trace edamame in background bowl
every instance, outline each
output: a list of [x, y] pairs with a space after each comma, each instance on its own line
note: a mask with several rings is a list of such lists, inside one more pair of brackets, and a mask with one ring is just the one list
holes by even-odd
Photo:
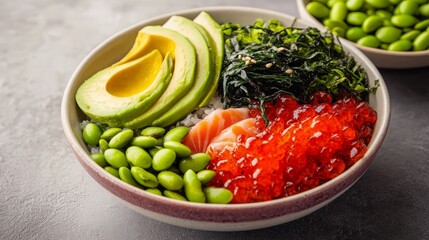
[[[145, 216], [167, 223], [188, 228], [219, 231], [238, 231], [269, 227], [297, 219], [313, 212], [329, 203], [345, 192], [366, 172], [382, 143], [389, 125], [390, 107], [388, 92], [382, 76], [368, 58], [348, 42], [339, 45], [331, 35], [326, 35], [309, 23], [282, 13], [260, 9], [228, 6], [194, 9], [171, 13], [143, 21], [124, 30], [103, 42], [86, 57], [74, 72], [65, 90], [61, 109], [62, 123], [66, 137], [78, 161], [94, 180], [121, 202]], [[202, 13], [222, 26], [222, 37], [210, 38], [196, 22], [208, 27], [199, 17]], [[205, 125], [217, 130], [226, 121], [226, 117], [214, 124], [214, 119], [223, 114], [234, 123], [215, 135], [204, 147], [193, 145], [204, 135], [203, 144], [208, 136]], [[239, 99], [251, 100], [257, 91], [258, 96], [267, 96], [264, 91], [274, 93], [273, 99], [264, 99], [265, 103], [252, 106], [253, 101], [235, 102]], [[177, 86], [183, 87], [184, 75], [195, 78], [192, 88], [178, 95]], [[304, 170], [286, 171], [287, 164], [292, 164], [292, 159], [300, 164], [301, 160], [310, 163]], [[187, 40], [176, 31], [189, 30], [191, 25], [195, 29], [189, 39], [199, 36], [201, 41]], [[219, 90], [233, 107], [219, 107]], [[296, 120], [288, 129], [304, 137], [277, 133]], [[191, 128], [188, 132], [184, 124], [195, 121], [194, 117], [201, 118]], [[182, 22], [189, 22], [185, 28], [168, 29]], [[350, 119], [335, 117], [335, 111], [343, 111], [338, 116], [357, 116]], [[221, 83], [219, 70], [231, 82]], [[151, 79], [142, 69], [155, 69]], [[223, 61], [218, 59], [224, 59], [230, 68], [221, 70]], [[214, 49], [225, 49], [225, 51], [208, 51], [208, 43]], [[139, 75], [151, 84], [140, 84]], [[250, 78], [263, 80], [259, 82], [245, 83]], [[284, 138], [283, 145], [271, 138]], [[312, 171], [314, 177], [306, 178], [307, 170]], [[295, 139], [305, 141], [296, 148]], [[280, 90], [291, 86], [282, 81], [291, 81], [292, 89]], [[320, 156], [327, 156], [324, 162], [317, 160]], [[268, 169], [273, 166], [277, 168], [276, 174]], [[322, 130], [309, 135], [306, 127], [312, 131]], [[328, 154], [338, 153], [342, 159]], [[315, 75], [314, 67], [322, 75]], [[247, 73], [249, 78], [243, 78], [243, 72]], [[160, 97], [152, 97], [157, 93], [161, 91]], [[338, 131], [335, 135], [326, 129]], [[206, 81], [213, 81], [204, 88]], [[307, 121], [310, 114], [314, 120]], [[174, 50], [174, 65], [171, 54]], [[329, 142], [319, 142], [334, 138]], [[301, 57], [306, 54], [313, 57]], [[200, 114], [206, 115], [202, 120]]]
[[349, 42], [361, 50], [377, 67], [386, 68], [412, 68], [429, 66], [429, 1], [425, 0], [408, 1], [404, 0], [297, 0], [298, 9], [301, 18], [321, 28], [328, 29], [341, 37], [341, 40]]

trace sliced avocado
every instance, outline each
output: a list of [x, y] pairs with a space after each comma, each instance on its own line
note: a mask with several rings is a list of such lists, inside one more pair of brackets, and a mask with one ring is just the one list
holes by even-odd
[[124, 122], [142, 114], [145, 111], [159, 99], [169, 84], [172, 77], [173, 61], [171, 55], [167, 54], [164, 60], [160, 51], [154, 50], [149, 53], [132, 61], [116, 66], [112, 66], [100, 71], [91, 77], [82, 84], [77, 91], [75, 98], [78, 105], [86, 115], [98, 122], [107, 124], [111, 126], [121, 126]]
[[164, 54], [170, 52], [172, 53], [174, 60], [174, 66], [173, 75], [169, 85], [157, 102], [141, 115], [125, 123], [124, 126], [130, 128], [139, 128], [150, 125], [153, 121], [169, 110], [176, 103], [193, 87], [195, 78], [196, 60], [196, 54], [194, 46], [189, 41], [187, 38], [175, 31], [159, 26], [148, 26], [141, 29], [132, 49], [118, 64], [129, 61], [129, 60], [146, 53], [150, 49], [159, 49]]
[[193, 21], [205, 28], [205, 29], [209, 35], [211, 44], [212, 53], [211, 53], [214, 58], [214, 67], [213, 80], [210, 91], [205, 98], [198, 107], [202, 107], [208, 104], [208, 103], [213, 97], [217, 91], [219, 79], [222, 67], [224, 55], [224, 39], [223, 32], [220, 26], [208, 13], [203, 11], [196, 17]]
[[183, 118], [192, 111], [195, 110], [211, 89], [212, 76], [211, 65], [212, 60], [208, 44], [195, 23], [191, 20], [180, 16], [172, 16], [163, 26], [163, 27], [177, 31], [189, 39], [196, 49], [197, 55], [197, 60], [195, 80], [194, 85], [187, 94], [176, 103], [171, 109], [155, 120], [152, 124], [156, 126], [162, 126], [164, 127], [172, 124]]

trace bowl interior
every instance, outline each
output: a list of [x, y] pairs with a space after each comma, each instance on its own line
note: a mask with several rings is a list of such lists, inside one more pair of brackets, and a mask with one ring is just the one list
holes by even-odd
[[[219, 205], [207, 204], [199, 204], [177, 201], [152, 195], [131, 186], [113, 177], [93, 162], [89, 156], [88, 150], [81, 137], [80, 122], [86, 118], [75, 103], [75, 94], [77, 89], [85, 80], [98, 71], [120, 59], [130, 49], [139, 30], [146, 25], [161, 25], [172, 15], [180, 15], [192, 19], [202, 11], [207, 11], [218, 23], [231, 22], [244, 24], [253, 24], [258, 17], [266, 20], [277, 19], [287, 26], [295, 22], [296, 27], [306, 27], [312, 24], [281, 13], [259, 9], [240, 7], [213, 7], [207, 8], [195, 9], [168, 14], [141, 22], [124, 30], [103, 42], [86, 57], [78, 67], [72, 76], [67, 86], [63, 97], [62, 108], [62, 122], [65, 133], [71, 147], [82, 165], [91, 176], [106, 189], [126, 202], [147, 212], [161, 214], [154, 217], [159, 220], [168, 222], [164, 216], [182, 219], [189, 219], [202, 222], [231, 223], [241, 223], [251, 221], [263, 221], [310, 209], [306, 214], [316, 210], [339, 195], [354, 183], [366, 170], [382, 142], [387, 130], [390, 114], [390, 107], [388, 93], [382, 77], [376, 68], [367, 57], [349, 43], [344, 41], [343, 45], [350, 55], [354, 56], [367, 72], [372, 86], [377, 79], [380, 85], [376, 93], [370, 96], [369, 103], [379, 113], [372, 140], [364, 157], [340, 176], [320, 186], [305, 192], [290, 197], [259, 203]], [[292, 217], [285, 217], [275, 223], [277, 224], [295, 219]], [[168, 223], [180, 225], [180, 223], [172, 221]], [[270, 226], [269, 222], [258, 226]], [[212, 229], [208, 227], [200, 227], [204, 229]]]
[[[402, 52], [388, 51], [383, 49], [373, 48], [362, 46], [355, 43], [344, 38], [340, 38], [342, 42], [347, 42], [352, 45], [356, 47], [360, 50], [373, 62], [375, 66], [383, 68], [411, 68], [424, 67], [429, 66], [429, 50], [419, 51], [410, 51]], [[302, 19], [314, 25], [321, 29], [327, 29], [320, 21], [307, 12], [305, 7], [311, 0], [296, 0], [299, 14]]]

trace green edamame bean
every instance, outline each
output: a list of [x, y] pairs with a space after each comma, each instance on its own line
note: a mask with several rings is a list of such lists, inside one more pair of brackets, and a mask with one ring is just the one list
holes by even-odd
[[367, 35], [367, 33], [366, 32], [361, 29], [363, 28], [357, 27], [353, 27], [348, 30], [347, 30], [346, 34], [346, 38], [354, 42], [358, 41], [361, 38]]
[[197, 173], [197, 177], [199, 181], [200, 181], [202, 185], [204, 185], [208, 183], [214, 178], [216, 174], [215, 171], [211, 170], [202, 170], [198, 172]]
[[403, 28], [410, 27], [417, 23], [418, 21], [419, 20], [415, 17], [411, 15], [403, 14], [399, 14], [391, 17], [391, 21], [393, 25], [399, 27]]
[[413, 45], [411, 41], [406, 39], [402, 39], [394, 42], [390, 44], [387, 50], [392, 51], [407, 51], [411, 49]]
[[363, 37], [357, 41], [357, 44], [364, 46], [376, 48], [380, 46], [381, 42], [374, 36], [372, 35], [368, 35], [364, 37]]
[[375, 13], [376, 15], [381, 17], [381, 18], [385, 20], [389, 20], [391, 17], [392, 15], [393, 14], [385, 10], [377, 10]]
[[114, 176], [115, 177], [119, 178], [119, 171], [116, 169], [110, 166], [106, 166], [104, 169], [110, 174]]
[[102, 133], [101, 138], [107, 140], [105, 141], [110, 141], [115, 135], [122, 131], [122, 129], [121, 128], [117, 128], [113, 127], [108, 129]]
[[344, 21], [346, 17], [347, 13], [347, 8], [345, 3], [341, 1], [337, 2], [333, 5], [329, 14], [329, 19], [339, 21]]
[[135, 146], [131, 146], [129, 147], [128, 147], [125, 153], [126, 157], [128, 161], [132, 166], [137, 166], [146, 169], [150, 167], [152, 163], [152, 159], [150, 155], [143, 149], [139, 147]]
[[328, 0], [327, 5], [329, 8], [332, 8], [333, 6], [334, 5], [338, 2], [344, 2], [344, 0]]
[[105, 159], [104, 154], [100, 153], [93, 153], [95, 154], [91, 154], [90, 156], [94, 161], [95, 162], [100, 166], [104, 168], [104, 167], [108, 166], [108, 164], [106, 160]]
[[190, 169], [194, 171], [194, 172], [198, 172], [204, 169], [208, 164], [210, 160], [210, 156], [208, 154], [204, 153], [197, 153], [190, 155], [190, 156], [183, 159], [179, 162], [179, 168], [183, 174], [184, 173]]
[[183, 180], [181, 176], [171, 171], [162, 171], [157, 176], [159, 184], [163, 186], [166, 189], [174, 191], [176, 190], [180, 190], [183, 186], [184, 185]]
[[311, 2], [306, 5], [306, 10], [313, 16], [320, 19], [328, 17], [329, 15], [330, 10], [324, 4], [317, 2]]
[[387, 27], [382, 27], [377, 30], [375, 34], [376, 37], [383, 43], [391, 43], [399, 39], [402, 33], [403, 32], [399, 29], [395, 27], [391, 26], [385, 26]]
[[101, 138], [99, 141], [99, 146], [100, 148], [103, 152], [109, 148], [109, 146], [108, 142], [104, 139]]
[[404, 0], [389, 0], [390, 3], [394, 5], [396, 5], [400, 3], [400, 2]]
[[366, 32], [368, 33], [374, 31], [383, 25], [383, 19], [380, 17], [376, 15], [372, 15], [374, 16], [370, 16], [366, 19], [364, 21], [362, 25], [362, 29]]
[[381, 43], [380, 46], [381, 49], [388, 50], [390, 44], [386, 43]]
[[429, 3], [425, 4], [424, 4], [419, 7], [419, 12], [422, 16], [427, 17], [429, 17]]
[[346, 30], [348, 29], [348, 25], [344, 22], [343, 21], [339, 21], [328, 19], [324, 21], [324, 25], [329, 29], [331, 30], [337, 27], [338, 27], [342, 28]]
[[128, 167], [128, 163], [126, 159], [125, 155], [122, 151], [112, 148], [108, 149], [104, 152], [104, 154], [105, 160], [113, 167], [117, 169], [118, 169], [121, 167]]
[[173, 150], [165, 148], [164, 149], [160, 149], [153, 157], [152, 164], [152, 168], [157, 171], [162, 171], [168, 169], [174, 162], [176, 158], [176, 154]]
[[344, 37], [346, 32], [345, 31], [343, 28], [339, 27], [334, 27], [336, 28], [332, 29], [332, 33], [336, 34], [337, 36]]
[[413, 50], [416, 51], [424, 50], [428, 48], [429, 46], [429, 31], [424, 31], [417, 36], [413, 42]]
[[189, 131], [189, 129], [188, 127], [180, 126], [172, 129], [167, 132], [164, 137], [164, 141], [173, 141], [182, 142], [183, 138], [186, 136]]
[[208, 187], [204, 189], [205, 194], [207, 198], [207, 202], [209, 203], [222, 204], [226, 204], [230, 202], [232, 200], [233, 196], [232, 192], [225, 188]]
[[426, 29], [429, 25], [429, 19], [428, 19], [421, 21], [416, 24], [415, 24], [414, 28], [418, 30], [422, 30]]
[[132, 138], [130, 143], [132, 146], [136, 146], [147, 149], [147, 148], [151, 148], [157, 145], [157, 139], [151, 136], [138, 136], [133, 138]]
[[119, 177], [120, 179], [125, 182], [133, 186], [141, 188], [140, 187], [140, 186], [136, 181], [132, 175], [130, 169], [129, 169], [126, 167], [121, 167], [118, 169]]
[[114, 136], [109, 142], [109, 147], [118, 149], [123, 147], [128, 144], [128, 142], [132, 139], [134, 134], [133, 130], [129, 129], [126, 129], [122, 131]]
[[203, 193], [201, 182], [199, 181], [195, 172], [191, 170], [187, 170], [189, 171], [186, 171], [183, 177], [185, 194], [187, 199], [192, 202], [198, 202], [203, 203], [207, 200], [206, 199], [204, 192]]
[[403, 1], [397, 5], [398, 10], [399, 14], [404, 14], [413, 15], [418, 12], [419, 6], [419, 5], [416, 1], [408, 0], [407, 1]]
[[165, 129], [161, 127], [146, 127], [141, 131], [141, 135], [144, 136], [150, 136], [156, 138], [160, 137], [165, 133]]
[[389, 6], [390, 4], [389, 0], [366, 0], [366, 4], [367, 3], [373, 7], [376, 8], [385, 8]]
[[406, 33], [403, 34], [400, 38], [401, 40], [406, 39], [412, 41], [422, 32], [418, 30], [413, 30], [411, 31], [410, 31]]
[[151, 173], [147, 171], [142, 168], [136, 166], [132, 166], [134, 167], [131, 167], [131, 173], [135, 180], [141, 185], [148, 188], [156, 188], [158, 185], [158, 180], [156, 176]]
[[149, 149], [149, 154], [153, 157], [161, 148], [162, 150], [162, 147], [156, 146], [154, 147]]
[[98, 143], [101, 135], [101, 130], [96, 124], [92, 123], [88, 123], [83, 129], [83, 131], [82, 133], [84, 142], [88, 144], [88, 145], [97, 146]]
[[144, 191], [151, 193], [152, 194], [154, 194], [160, 196], [162, 196], [162, 193], [159, 189], [155, 188], [149, 188]]
[[191, 150], [185, 145], [179, 142], [173, 141], [167, 141], [163, 144], [165, 148], [173, 150], [179, 158], [183, 158], [187, 157], [191, 155]]
[[164, 190], [163, 193], [163, 194], [165, 197], [177, 200], [183, 201], [187, 201], [187, 199], [185, 197], [178, 193], [173, 191], [168, 190]]
[[362, 8], [364, 4], [365, 0], [349, 0], [346, 2], [346, 6], [348, 10], [352, 11], [356, 11]]
[[393, 26], [393, 24], [389, 21], [391, 20], [384, 19], [383, 22], [383, 26]]
[[352, 12], [347, 15], [347, 22], [350, 24], [358, 26], [362, 25], [365, 20], [368, 16], [365, 13], [361, 12]]

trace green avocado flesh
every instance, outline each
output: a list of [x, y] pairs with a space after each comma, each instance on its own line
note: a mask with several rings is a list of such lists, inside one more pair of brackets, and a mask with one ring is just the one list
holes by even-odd
[[118, 66], [112, 66], [100, 71], [84, 82], [77, 91], [75, 97], [78, 105], [86, 115], [98, 122], [107, 124], [111, 126], [122, 126], [124, 122], [134, 118], [147, 110], [152, 104], [158, 100], [168, 86], [172, 76], [173, 61], [170, 54], [166, 55], [164, 60], [159, 50], [154, 50], [146, 55], [138, 58], [134, 60]]
[[199, 106], [200, 107], [207, 105], [209, 101], [213, 98], [217, 90], [220, 75], [224, 56], [224, 39], [222, 30], [220, 26], [209, 14], [205, 12], [201, 12], [193, 21], [205, 29], [209, 36], [209, 42], [211, 46], [211, 51], [213, 62], [213, 82], [211, 83], [211, 87], [208, 93]]
[[189, 39], [196, 49], [197, 55], [197, 60], [195, 82], [193, 86], [187, 94], [183, 97], [169, 110], [153, 122], [152, 124], [156, 126], [160, 126], [164, 127], [172, 124], [183, 118], [188, 114], [197, 108], [201, 101], [207, 94], [211, 88], [212, 77], [211, 73], [212, 61], [210, 51], [205, 37], [199, 31], [204, 29], [198, 29], [197, 24], [191, 20], [180, 16], [172, 16], [163, 26], [163, 27], [177, 31]]

